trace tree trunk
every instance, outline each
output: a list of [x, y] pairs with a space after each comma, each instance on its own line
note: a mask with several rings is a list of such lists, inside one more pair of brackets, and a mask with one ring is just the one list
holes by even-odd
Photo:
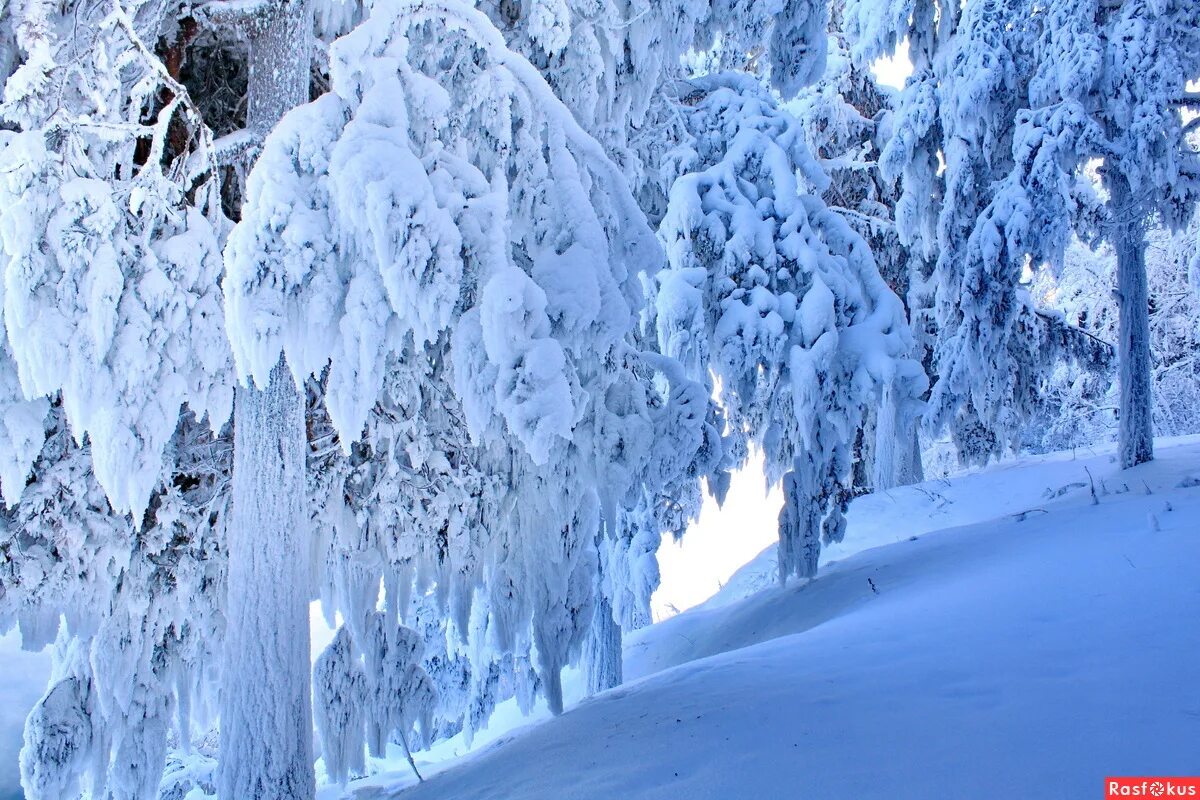
[[1129, 184], [1119, 169], [1112, 169], [1107, 175], [1113, 216], [1112, 241], [1117, 254], [1119, 325], [1119, 452], [1122, 468], [1128, 468], [1153, 459], [1152, 393], [1148, 287], [1145, 265], [1144, 217], [1134, 205]]
[[238, 389], [235, 406], [235, 441], [231, 515], [228, 540], [228, 582], [226, 656], [221, 697], [221, 730], [218, 786], [220, 797], [265, 800], [310, 800], [315, 796], [310, 695], [308, 514], [305, 506], [304, 401], [281, 358], [265, 391], [249, 388]]
[[905, 486], [923, 482], [924, 478], [922, 455], [917, 421], [914, 419], [908, 426], [904, 444], [905, 454], [902, 471], [900, 475], [899, 485]]
[[901, 453], [899, 440], [898, 409], [894, 400], [894, 387], [889, 383], [883, 386], [880, 405], [875, 414], [875, 438], [871, 479], [871, 488], [876, 492], [886, 491], [897, 485], [898, 459]]
[[803, 578], [811, 578], [817, 574], [820, 551], [820, 531], [823, 508], [812, 488], [812, 466], [803, 455], [795, 459], [792, 470], [783, 476], [784, 505], [779, 516], [779, 580], [782, 585], [792, 575]]
[[[262, 800], [310, 800], [316, 796], [313, 765], [308, 606], [311, 582], [305, 476], [305, 403], [281, 356], [264, 391], [253, 386], [238, 388], [235, 404], [235, 441], [228, 551], [227, 637], [221, 701], [221, 734], [218, 785], [220, 797]], [[284, 2], [271, 17], [250, 31], [247, 128], [264, 136], [288, 110], [308, 100], [312, 26], [310, 14], [304, 2]]]
[[613, 618], [612, 607], [608, 597], [600, 592], [595, 605], [592, 623], [585, 646], [584, 659], [587, 684], [587, 692], [589, 696], [602, 692], [620, 685], [623, 679], [622, 648], [622, 631]]

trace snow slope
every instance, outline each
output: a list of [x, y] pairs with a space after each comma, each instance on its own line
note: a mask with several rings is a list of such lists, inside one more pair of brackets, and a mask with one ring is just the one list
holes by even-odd
[[[456, 763], [426, 768], [433, 776], [416, 788], [401, 773], [351, 786], [357, 800], [377, 798], [571, 798], [575, 800], [675, 798], [1022, 797], [1047, 799], [1098, 796], [1105, 774], [1192, 774], [1200, 767], [1194, 743], [1200, 739], [1200, 625], [1200, 439], [1162, 443], [1157, 462], [1120, 474], [1103, 453], [1084, 462], [1067, 457], [1027, 460], [958, 479], [905, 490], [888, 514], [887, 497], [865, 498], [854, 505], [848, 539], [895, 542], [826, 565], [817, 579], [734, 599], [769, 558], [760, 559], [713, 601], [632, 637], [625, 652], [628, 676], [647, 676], [572, 708], [563, 716], [523, 729]], [[1084, 465], [1095, 475], [1100, 504], [1092, 505]], [[971, 523], [963, 527], [921, 535], [940, 526]]]
[[[1115, 446], [1110, 446], [1004, 460], [986, 467], [854, 499], [848, 514], [848, 531], [843, 542], [822, 549], [821, 564], [825, 566], [870, 548], [906, 540], [915, 535], [994, 519], [1044, 505], [1049, 500], [1088, 490], [1093, 482], [1098, 494], [1121, 489], [1134, 478], [1123, 476], [1115, 467]], [[740, 570], [704, 605], [710, 609], [774, 586], [777, 581], [776, 550], [773, 544]], [[1160, 446], [1168, 450], [1200, 441], [1200, 437], [1161, 440]], [[779, 510], [777, 502], [770, 510], [769, 518], [755, 519], [755, 523], [773, 526]]]

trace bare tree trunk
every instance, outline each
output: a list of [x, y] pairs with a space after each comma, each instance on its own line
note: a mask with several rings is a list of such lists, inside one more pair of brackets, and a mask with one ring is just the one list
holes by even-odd
[[[265, 800], [311, 800], [316, 796], [313, 764], [308, 605], [311, 586], [305, 476], [305, 397], [295, 386], [282, 356], [264, 390], [253, 386], [238, 388], [235, 405], [235, 442], [228, 552], [229, 563], [225, 668], [220, 702], [221, 734], [218, 786], [220, 797]], [[271, 17], [250, 30], [248, 128], [264, 136], [288, 110], [308, 100], [312, 22], [304, 2], [284, 2]]]
[[1111, 239], [1117, 254], [1119, 325], [1119, 452], [1122, 468], [1128, 468], [1153, 459], [1152, 389], [1148, 289], [1145, 262], [1144, 216], [1136, 208], [1128, 182], [1120, 170], [1113, 168], [1106, 176], [1111, 198], [1113, 221]]
[[401, 742], [403, 746], [406, 758], [414, 774], [417, 778], [419, 782], [424, 782], [423, 776], [419, 772], [407, 741], [407, 732], [402, 732], [400, 736]]

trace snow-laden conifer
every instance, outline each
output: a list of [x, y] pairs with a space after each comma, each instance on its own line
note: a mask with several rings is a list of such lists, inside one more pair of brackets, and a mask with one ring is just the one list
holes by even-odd
[[739, 453], [752, 441], [763, 446], [770, 481], [784, 480], [785, 506], [780, 518], [780, 577], [815, 575], [821, 539], [836, 543], [844, 533], [843, 511], [849, 494], [852, 446], [867, 407], [878, 404], [894, 424], [878, 427], [888, 435], [913, 422], [926, 381], [919, 365], [909, 359], [912, 343], [901, 302], [882, 280], [864, 240], [817, 197], [801, 192], [798, 176], [822, 190], [828, 180], [806, 146], [800, 125], [749, 78], [727, 75], [693, 81], [688, 116], [691, 144], [677, 154], [677, 174], [661, 230], [671, 268], [659, 275], [656, 324], [661, 347], [699, 377], [712, 371]]

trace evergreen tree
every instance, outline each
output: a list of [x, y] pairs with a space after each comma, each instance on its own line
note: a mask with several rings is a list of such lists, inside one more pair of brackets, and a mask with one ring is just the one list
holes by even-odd
[[691, 140], [677, 155], [677, 174], [660, 234], [667, 246], [670, 268], [661, 276], [655, 300], [660, 346], [698, 376], [714, 373], [736, 450], [744, 456], [749, 442], [760, 443], [766, 455], [769, 481], [784, 480], [785, 505], [780, 517], [780, 577], [815, 575], [821, 541], [840, 542], [846, 528], [843, 513], [850, 495], [851, 451], [867, 405], [879, 404], [877, 434], [890, 441], [917, 415], [926, 377], [909, 356], [913, 345], [900, 301], [880, 277], [866, 244], [836, 212], [798, 186], [798, 175], [823, 190], [829, 181], [807, 148], [798, 122], [784, 111], [750, 77], [725, 74], [691, 82], [687, 119]]
[[[1127, 468], [1151, 459], [1153, 450], [1152, 377], [1145, 229], [1155, 217], [1171, 228], [1187, 223], [1200, 192], [1200, 154], [1187, 140], [1183, 109], [1200, 107], [1200, 102], [1186, 88], [1200, 73], [1200, 9], [1190, 2], [1153, 3], [1136, 0], [1115, 4], [1078, 0], [1051, 3], [1037, 19], [1041, 28], [1033, 43], [1029, 106], [1017, 119], [1013, 148], [1014, 164], [989, 214], [1006, 247], [983, 252], [986, 260], [1009, 272], [1023, 266], [1025, 258], [1059, 263], [1072, 230], [1079, 230], [1088, 241], [1110, 241], [1117, 256], [1117, 295], [1120, 314], [1118, 341], [1120, 372], [1120, 463]], [[1093, 159], [1100, 159], [1099, 177], [1104, 193], [1101, 197], [1085, 172]]]
[[1028, 292], [1020, 228], [1027, 220], [1003, 185], [1021, 158], [1017, 119], [1030, 101], [1039, 14], [1024, 0], [981, 0], [965, 4], [941, 4], [928, 0], [848, 0], [845, 25], [859, 64], [893, 52], [906, 37], [914, 69], [901, 95], [880, 160], [880, 175], [899, 182], [900, 194], [896, 207], [897, 232], [911, 260], [909, 302], [915, 327], [932, 342], [931, 372], [934, 379], [925, 419], [932, 433], [949, 427], [962, 462], [980, 463], [1016, 448], [1032, 416], [1038, 413], [1043, 383], [1056, 363], [1068, 359], [1094, 370], [1104, 369], [1112, 348], [1038, 307]]

